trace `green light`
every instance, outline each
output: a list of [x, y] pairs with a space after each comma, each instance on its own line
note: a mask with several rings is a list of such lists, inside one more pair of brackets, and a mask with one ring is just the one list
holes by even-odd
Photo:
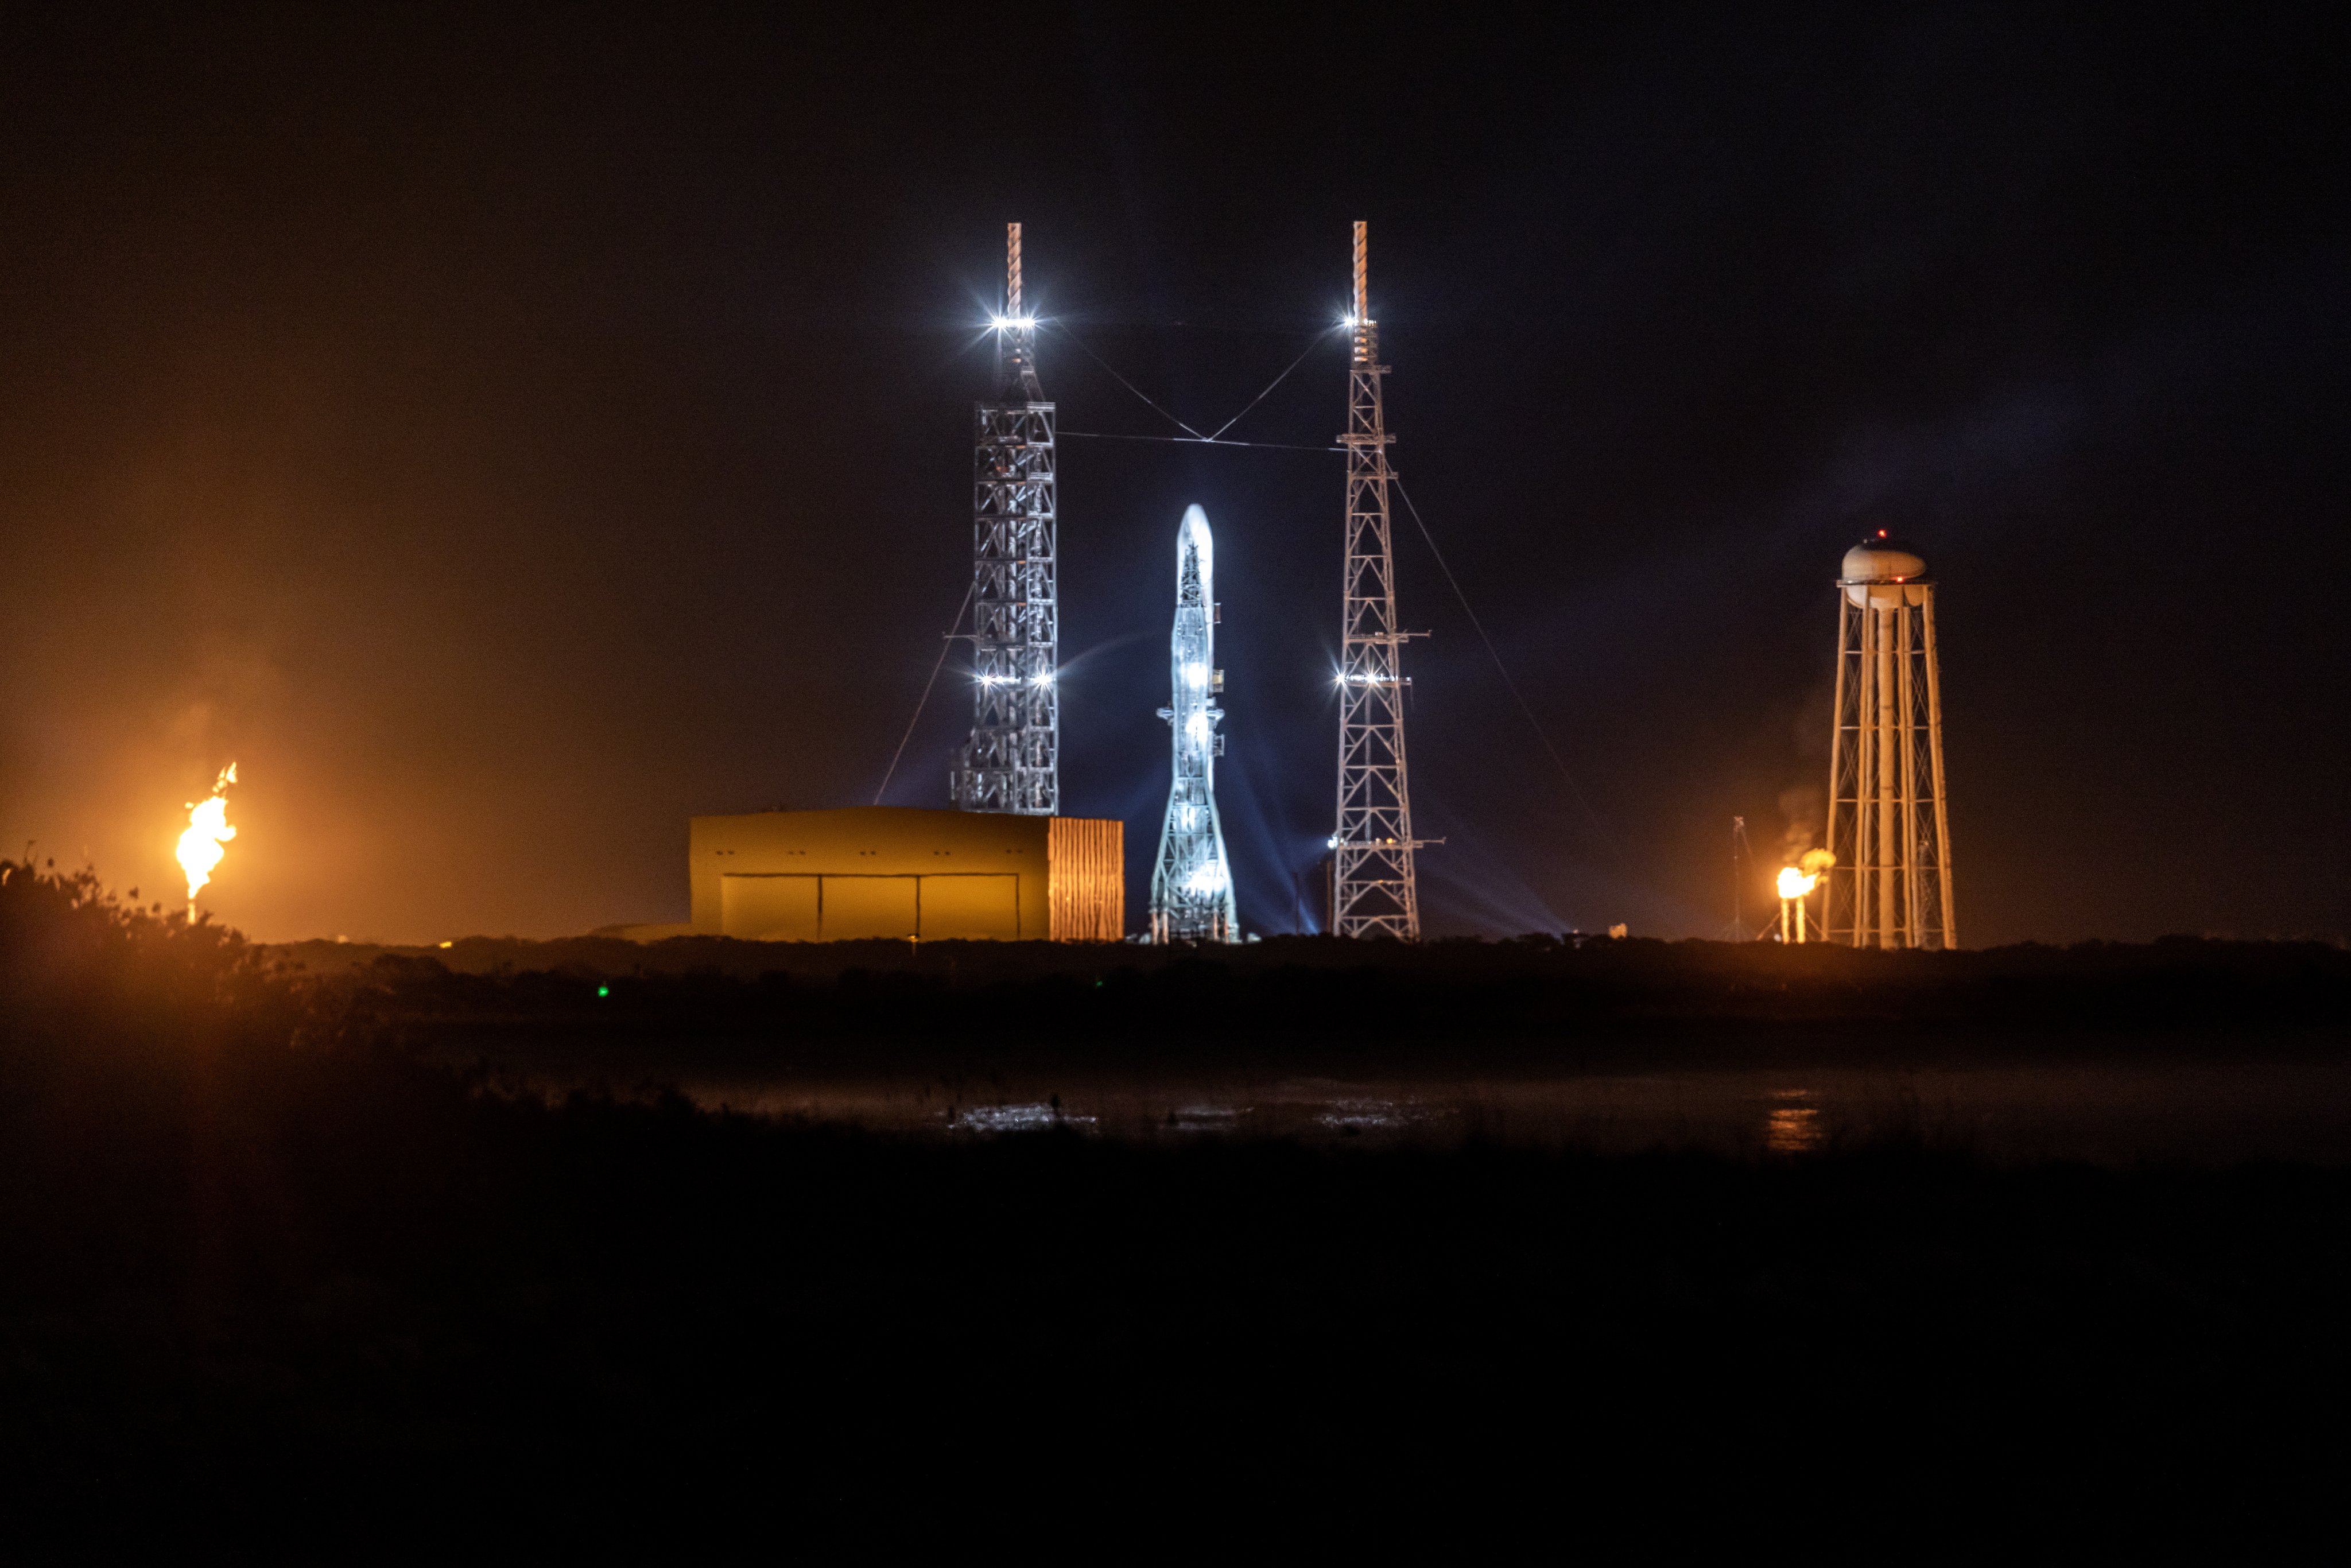
[[598, 986], [596, 994], [601, 998], [610, 997], [611, 991], [610, 986]]

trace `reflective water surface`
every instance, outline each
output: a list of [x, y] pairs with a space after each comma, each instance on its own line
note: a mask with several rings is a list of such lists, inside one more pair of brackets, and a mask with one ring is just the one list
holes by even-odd
[[545, 1061], [507, 1066], [507, 1081], [538, 1092], [662, 1082], [706, 1108], [920, 1135], [977, 1139], [1064, 1128], [1085, 1135], [1161, 1142], [1239, 1137], [1447, 1148], [1471, 1142], [1614, 1153], [1670, 1148], [1789, 1157], [1895, 1141], [2012, 1160], [2066, 1159], [2120, 1165], [2149, 1160], [2351, 1159], [2351, 1064], [2327, 1060], [1873, 1068], [1683, 1068], [1668, 1071], [1334, 1076], [1056, 1069], [1026, 1072], [809, 1071], [731, 1065], [561, 1070]]

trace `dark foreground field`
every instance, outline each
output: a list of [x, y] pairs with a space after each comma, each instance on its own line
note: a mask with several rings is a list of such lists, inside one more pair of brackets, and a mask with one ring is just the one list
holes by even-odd
[[[1647, 952], [1416, 955], [1365, 968], [1332, 947], [1249, 957], [1241, 968], [1006, 956], [1034, 973], [800, 975], [449, 973], [407, 961], [290, 978], [220, 933], [122, 915], [80, 885], [8, 868], [0, 911], [0, 1468], [19, 1495], [4, 1528], [112, 1538], [244, 1539], [323, 1557], [479, 1550], [493, 1537], [656, 1552], [724, 1527], [771, 1554], [943, 1531], [971, 1551], [1137, 1555], [1433, 1539], [1455, 1555], [1505, 1530], [1548, 1555], [1721, 1533], [1775, 1554], [2089, 1556], [2127, 1542], [2235, 1547], [2290, 1527], [2340, 1488], [2351, 1377], [2351, 1170], [2316, 1163], [2126, 1168], [1993, 1163], [1906, 1139], [1797, 1156], [1593, 1155], [1468, 1143], [1447, 1151], [1217, 1139], [1152, 1144], [1070, 1133], [925, 1141], [701, 1112], [679, 1099], [517, 1096], [441, 1065], [452, 1039], [702, 1039], [834, 1061], [861, 1049], [971, 1062], [995, 1051], [1151, 1055], [1184, 1048], [1172, 1004], [1217, 990], [1257, 1003], [1201, 1051], [1334, 1051], [1313, 1023], [1333, 985], [1380, 992], [1380, 1051], [1473, 1037], [1481, 1051], [1718, 1050], [1801, 1013], [1848, 1051], [2012, 1020], [2022, 1051], [2037, 1019], [2108, 1052], [2144, 1034], [2169, 1051], [2340, 1052], [2350, 980], [2330, 949], [2126, 949], [1934, 974], [1853, 956]], [[978, 998], [1048, 1021], [943, 1039]]]

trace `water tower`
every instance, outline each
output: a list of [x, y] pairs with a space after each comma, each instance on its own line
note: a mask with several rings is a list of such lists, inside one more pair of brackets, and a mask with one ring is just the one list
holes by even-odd
[[1861, 946], [1949, 949], [1956, 946], [1943, 750], [1934, 587], [1925, 559], [1878, 532], [1846, 553], [1838, 586], [1840, 623], [1830, 781], [1827, 849], [1833, 852], [1823, 923], [1828, 940]]

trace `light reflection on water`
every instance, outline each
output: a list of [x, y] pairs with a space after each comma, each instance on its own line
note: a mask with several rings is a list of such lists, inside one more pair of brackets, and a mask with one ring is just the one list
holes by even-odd
[[583, 1087], [667, 1082], [704, 1107], [925, 1136], [1002, 1136], [1061, 1127], [1141, 1143], [1270, 1137], [1322, 1144], [1454, 1147], [1471, 1143], [1616, 1154], [1673, 1148], [1787, 1157], [1892, 1142], [2011, 1160], [2059, 1158], [2123, 1166], [2149, 1159], [2230, 1160], [2267, 1157], [2351, 1163], [2351, 1063], [2298, 1061], [1899, 1068], [1747, 1069], [1441, 1075], [1359, 1080], [1235, 1072], [1123, 1074], [1105, 1069], [1053, 1069], [998, 1076], [791, 1071], [607, 1061], [598, 1073], [542, 1055], [534, 1065], [508, 1064], [507, 1082], [551, 1095]]
[[1772, 1099], [1777, 1103], [1769, 1109], [1765, 1128], [1765, 1148], [1773, 1155], [1794, 1155], [1816, 1152], [1823, 1145], [1824, 1136], [1817, 1107], [1805, 1103], [1812, 1098], [1810, 1090], [1799, 1088], [1773, 1091]]
[[956, 1132], [999, 1133], [1036, 1132], [1061, 1126], [1089, 1131], [1097, 1124], [1095, 1116], [1067, 1114], [1058, 1105], [1050, 1103], [1018, 1104], [970, 1107], [951, 1113], [950, 1129]]
[[1343, 1100], [1313, 1117], [1314, 1124], [1350, 1136], [1370, 1132], [1389, 1132], [1416, 1126], [1456, 1113], [1449, 1107], [1429, 1107], [1416, 1102], [1399, 1102], [1370, 1098]]
[[1184, 1133], [1233, 1134], [1241, 1130], [1243, 1118], [1247, 1113], [1247, 1107], [1217, 1104], [1193, 1104], [1171, 1108], [1164, 1124], [1171, 1131]]

